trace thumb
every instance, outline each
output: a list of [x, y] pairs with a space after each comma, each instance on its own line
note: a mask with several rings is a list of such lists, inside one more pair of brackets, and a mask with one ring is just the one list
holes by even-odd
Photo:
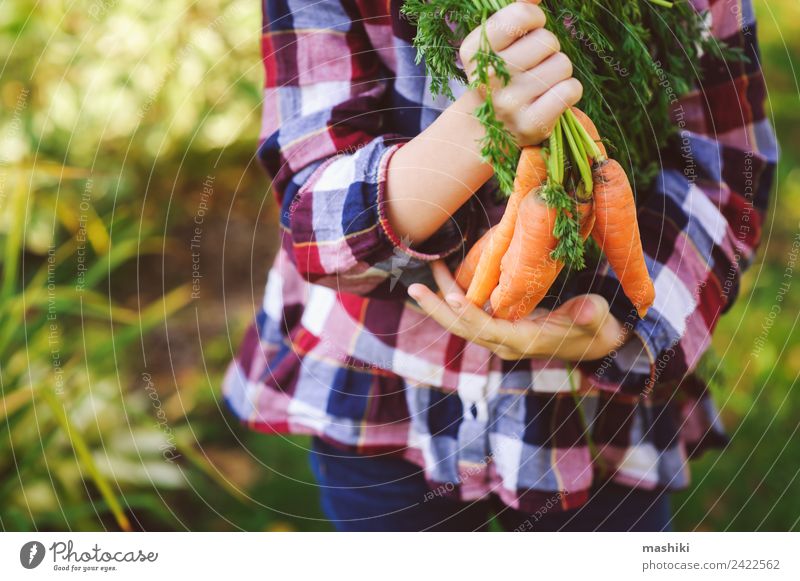
[[564, 316], [570, 319], [574, 325], [592, 329], [596, 329], [600, 327], [609, 313], [609, 306], [607, 301], [602, 296], [594, 294], [588, 294], [575, 297], [569, 300], [556, 310], [556, 314]]

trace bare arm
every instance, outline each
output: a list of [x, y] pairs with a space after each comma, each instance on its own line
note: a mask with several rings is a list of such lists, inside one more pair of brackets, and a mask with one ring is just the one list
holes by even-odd
[[[492, 168], [481, 160], [479, 140], [483, 135], [483, 128], [472, 113], [484, 97], [477, 91], [469, 91], [454, 103], [429, 127], [399, 150], [392, 158], [388, 169], [386, 198], [388, 219], [394, 230], [413, 244], [421, 243], [437, 231], [470, 196], [492, 176]], [[505, 61], [511, 74], [511, 80], [504, 86], [493, 86], [493, 98], [498, 117], [513, 134], [520, 146], [539, 144], [547, 137], [563, 111], [581, 99], [582, 87], [572, 76], [572, 64], [562, 52], [555, 36], [544, 28], [545, 15], [537, 5], [540, 0], [527, 0], [514, 3], [492, 15], [486, 27], [489, 44]], [[480, 29], [476, 29], [466, 37], [460, 49], [461, 61], [467, 64], [467, 74], [471, 75], [473, 57], [479, 46]]]
[[482, 161], [478, 141], [483, 134], [483, 128], [471, 113], [479, 103], [480, 96], [470, 90], [462, 96], [423, 132], [395, 153], [389, 165], [387, 179], [387, 216], [395, 231], [410, 240], [412, 245], [423, 242], [441, 227], [492, 175], [492, 168]]

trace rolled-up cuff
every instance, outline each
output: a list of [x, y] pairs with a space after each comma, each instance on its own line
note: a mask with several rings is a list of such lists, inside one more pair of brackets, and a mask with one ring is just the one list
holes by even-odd
[[465, 204], [433, 235], [423, 243], [412, 248], [409, 240], [398, 235], [391, 225], [387, 217], [386, 186], [388, 167], [392, 156], [403, 144], [392, 146], [383, 156], [379, 167], [377, 204], [379, 221], [382, 235], [393, 245], [395, 253], [407, 258], [409, 262], [417, 261], [424, 262], [429, 262], [445, 258], [462, 248], [471, 224], [472, 209], [470, 204]]

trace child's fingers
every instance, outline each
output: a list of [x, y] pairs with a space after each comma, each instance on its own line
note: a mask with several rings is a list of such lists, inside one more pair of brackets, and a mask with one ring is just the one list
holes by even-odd
[[[508, 47], [515, 41], [531, 31], [544, 26], [546, 19], [544, 12], [533, 2], [515, 2], [496, 12], [487, 20], [485, 28], [486, 36], [489, 45], [493, 51], [498, 52]], [[484, 27], [478, 26], [475, 30], [471, 31], [463, 41], [460, 49], [460, 53], [464, 66], [470, 71], [469, 64], [476, 53], [480, 48]]]
[[411, 285], [408, 289], [408, 293], [410, 297], [416, 300], [422, 310], [438, 323], [445, 329], [452, 332], [457, 325], [458, 321], [458, 317], [448, 305], [432, 291], [424, 285], [416, 283]]
[[505, 359], [518, 359], [523, 356], [517, 346], [530, 343], [530, 335], [538, 333], [540, 327], [531, 321], [523, 327], [501, 319], [494, 318], [467, 300], [445, 263], [441, 261], [435, 261], [431, 265], [434, 278], [441, 292], [444, 296], [444, 300], [424, 285], [414, 284], [409, 287], [408, 293], [428, 315], [446, 330], [467, 340], [489, 349]]
[[491, 320], [483, 311], [468, 303], [461, 293], [448, 295], [448, 303], [440, 298], [428, 288], [420, 284], [412, 284], [408, 290], [409, 296], [416, 300], [422, 310], [447, 331], [472, 342], [492, 350], [498, 348], [497, 342], [487, 341], [481, 337], [480, 330], [487, 325], [470, 323], [468, 321], [472, 320], [470, 316], [464, 317], [459, 307], [459, 313], [454, 310], [450, 303], [464, 305], [482, 313]]
[[566, 302], [553, 312], [553, 316], [563, 316], [571, 323], [588, 331], [593, 331], [600, 328], [609, 312], [609, 307], [607, 302], [601, 295], [582, 295], [573, 298]]
[[[417, 301], [421, 308], [445, 330], [492, 351], [503, 359], [512, 360], [531, 357], [538, 358], [554, 357], [575, 360], [599, 358], [624, 343], [626, 336], [619, 323], [608, 325], [610, 315], [607, 302], [601, 297], [594, 295], [586, 295], [572, 299], [554, 311], [538, 318], [514, 323], [494, 318], [468, 301], [460, 290], [445, 294], [444, 300], [424, 285], [414, 284], [409, 287], [409, 295]], [[450, 278], [436, 266], [435, 271], [443, 288], [448, 287]]]
[[511, 74], [530, 70], [543, 62], [550, 56], [560, 51], [560, 42], [554, 34], [545, 28], [538, 28], [513, 43], [506, 49], [500, 52], [499, 56], [504, 60]]
[[536, 4], [525, 2], [515, 2], [496, 12], [486, 22], [486, 34], [489, 45], [493, 51], [499, 52], [507, 48], [513, 43], [530, 32], [544, 26], [546, 22], [545, 12]]
[[594, 351], [605, 354], [615, 345], [619, 345], [619, 340], [605, 341], [603, 345], [598, 344], [599, 340], [586, 334], [586, 329], [570, 319], [574, 313], [552, 313], [540, 320], [525, 321], [514, 323], [494, 318], [465, 299], [462, 292], [447, 294], [444, 300], [424, 285], [414, 284], [409, 287], [409, 295], [416, 300], [422, 310], [439, 324], [444, 330], [490, 350], [505, 360], [514, 360], [531, 357], [555, 357], [571, 359], [582, 359], [589, 353], [598, 356]]
[[562, 52], [558, 52], [552, 55], [539, 65], [521, 74], [519, 78], [520, 81], [524, 80], [529, 82], [533, 86], [540, 84], [544, 89], [536, 95], [537, 97], [556, 85], [560, 82], [571, 78], [573, 73], [573, 66], [571, 61], [567, 55]]
[[438, 260], [431, 263], [431, 269], [435, 280], [443, 296], [449, 294], [464, 294], [446, 264], [442, 260]]
[[[457, 334], [472, 341], [488, 346], [487, 344], [502, 344], [504, 335], [499, 327], [507, 321], [494, 319], [487, 313], [467, 300], [462, 290], [458, 285], [444, 262], [436, 261], [430, 265], [436, 282], [445, 298], [446, 302], [458, 317]], [[505, 331], [511, 331], [510, 327]]]
[[464, 334], [468, 336], [470, 340], [479, 340], [492, 343], [500, 343], [499, 338], [495, 332], [494, 325], [495, 321], [491, 316], [482, 309], [473, 304], [462, 294], [451, 293], [446, 295], [445, 299], [454, 312], [458, 317], [460, 326], [463, 330]]
[[[571, 325], [570, 331], [573, 336], [583, 336], [587, 341], [586, 351], [594, 354], [598, 352], [604, 355], [612, 349], [619, 348], [630, 337], [630, 329], [622, 324], [612, 315], [607, 301], [604, 297], [594, 294], [589, 294], [576, 297], [568, 301], [552, 313], [552, 318], [560, 321], [561, 325]], [[582, 352], [581, 356], [587, 355]]]
[[583, 91], [583, 85], [575, 78], [569, 78], [558, 83], [543, 94], [521, 112], [525, 118], [535, 120], [538, 125], [546, 128], [544, 138], [548, 137], [557, 120], [565, 110], [580, 101]]
[[571, 61], [565, 54], [559, 52], [551, 56], [541, 64], [516, 76], [508, 86], [495, 91], [495, 102], [500, 106], [511, 108], [515, 104], [520, 109], [524, 109], [549, 90], [572, 76], [573, 69]]
[[457, 334], [471, 341], [489, 348], [496, 352], [500, 349], [513, 349], [518, 340], [519, 328], [511, 322], [493, 317], [467, 300], [462, 294], [449, 294], [444, 298], [458, 318]]

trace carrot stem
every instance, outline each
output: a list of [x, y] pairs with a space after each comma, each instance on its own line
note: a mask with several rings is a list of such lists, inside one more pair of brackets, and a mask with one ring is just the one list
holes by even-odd
[[571, 129], [571, 133], [581, 154], [581, 159], [586, 162], [586, 167], [590, 170], [592, 170], [588, 162], [588, 154], [581, 138], [579, 130], [575, 126], [576, 123], [580, 125], [574, 115], [565, 117], [566, 125]]
[[569, 108], [564, 114], [570, 121], [587, 150], [589, 157], [594, 161], [603, 161], [605, 157], [593, 139], [588, 133], [581, 123], [577, 119], [574, 114]]
[[569, 117], [562, 116], [561, 120], [564, 126], [564, 133], [572, 154], [576, 166], [583, 182], [586, 196], [590, 196], [593, 189], [593, 184], [591, 174], [591, 169], [588, 163], [586, 154], [582, 147], [580, 139], [574, 135], [575, 128]]
[[565, 154], [564, 150], [562, 121], [560, 117], [556, 124], [555, 131], [557, 146], [557, 184], [563, 184], [564, 176]]
[[548, 182], [557, 182], [558, 174], [558, 145], [556, 135], [556, 130], [555, 127], [548, 140], [548, 149], [547, 166]]
[[[564, 188], [566, 156], [565, 141], [565, 131], [569, 131], [566, 120], [561, 116], [557, 121], [549, 138], [547, 166], [547, 183], [540, 193], [548, 207], [555, 210], [555, 217], [552, 234], [557, 242], [551, 253], [551, 259], [562, 265], [566, 264], [570, 267], [582, 268], [584, 264], [583, 253], [583, 241], [580, 235], [579, 226], [575, 211], [575, 200]], [[569, 135], [566, 140], [569, 144]]]

